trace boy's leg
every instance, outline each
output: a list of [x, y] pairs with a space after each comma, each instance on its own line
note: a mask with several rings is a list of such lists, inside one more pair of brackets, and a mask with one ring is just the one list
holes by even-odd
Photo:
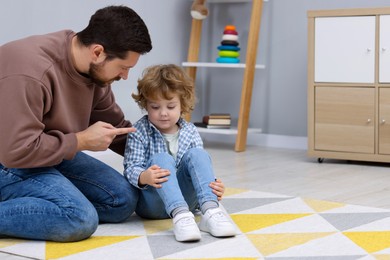
[[146, 218], [158, 219], [169, 218], [172, 211], [179, 207], [184, 207], [188, 209], [188, 207], [180, 190], [180, 188], [177, 180], [175, 162], [172, 156], [167, 153], [160, 153], [152, 156], [148, 163], [148, 168], [152, 165], [157, 165], [164, 169], [168, 169], [170, 172], [170, 176], [168, 176], [168, 181], [163, 183], [161, 188], [157, 189], [153, 187], [147, 187], [147, 189], [141, 191], [141, 192], [136, 212], [139, 215]]
[[[194, 194], [197, 195], [200, 208], [202, 212], [202, 216], [200, 224], [199, 223], [200, 230], [207, 232], [216, 237], [234, 236], [236, 234], [236, 230], [234, 226], [223, 211], [219, 207], [217, 196], [214, 194], [209, 186], [210, 183], [215, 180], [214, 172], [213, 172], [211, 159], [207, 152], [203, 149], [197, 148], [192, 148], [184, 155], [179, 167], [178, 174], [180, 186], [189, 205], [194, 206]], [[193, 190], [189, 189], [194, 186]]]
[[139, 191], [128, 182], [124, 176], [111, 167], [100, 161], [80, 151], [73, 160], [63, 162], [56, 167], [60, 172], [74, 184], [95, 207], [99, 216], [100, 222], [108, 222], [112, 223], [121, 222], [127, 219], [135, 210], [139, 195]]
[[148, 163], [148, 167], [155, 164], [164, 169], [168, 169], [171, 173], [168, 177], [168, 181], [163, 183], [161, 188], [157, 189], [153, 187], [149, 187], [141, 192], [136, 212], [141, 216], [147, 218], [158, 219], [172, 217], [173, 219], [173, 230], [177, 241], [195, 241], [200, 239], [201, 237], [199, 229], [195, 221], [194, 215], [188, 210], [188, 206], [185, 201], [181, 193], [179, 185], [177, 180], [175, 162], [172, 156], [166, 153], [161, 153], [159, 154], [155, 154]]
[[209, 186], [211, 182], [215, 181], [215, 177], [210, 156], [204, 149], [196, 148], [192, 148], [185, 153], [180, 163], [177, 174], [180, 187], [184, 197], [189, 206], [191, 211], [202, 205], [206, 202], [215, 202], [215, 207], [218, 207], [218, 201], [217, 197]]
[[66, 178], [54, 168], [50, 167], [29, 169], [10, 169], [0, 165], [0, 235], [29, 239], [44, 240], [50, 240], [63, 242], [76, 241], [87, 238], [96, 230], [98, 223], [98, 216], [94, 207], [76, 187]]

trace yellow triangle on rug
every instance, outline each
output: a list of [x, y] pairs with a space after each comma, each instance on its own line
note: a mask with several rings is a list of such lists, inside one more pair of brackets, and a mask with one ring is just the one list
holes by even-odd
[[78, 253], [106, 246], [120, 242], [136, 238], [139, 236], [110, 236], [98, 237], [94, 236], [89, 239], [77, 242], [64, 243], [52, 242], [46, 242], [46, 259], [56, 259]]
[[170, 219], [156, 220], [152, 220], [148, 219], [146, 220], [142, 220], [146, 233], [147, 234], [160, 233], [158, 232], [166, 231], [172, 228], [172, 220]]
[[247, 234], [247, 236], [261, 253], [265, 256], [267, 256], [294, 246], [303, 244], [311, 240], [324, 237], [334, 233], [326, 232], [323, 233], [291, 233], [283, 234], [285, 233], [277, 234]]
[[390, 231], [378, 231], [374, 232], [343, 232], [343, 234], [353, 241], [355, 243], [370, 253], [378, 252], [379, 251], [390, 247]]
[[277, 224], [285, 222], [304, 217], [311, 214], [234, 214], [230, 216], [240, 229], [244, 233], [271, 226]]
[[1, 239], [0, 242], [0, 248], [4, 248], [7, 247], [21, 243], [24, 243], [24, 240], [14, 239]]
[[327, 201], [311, 199], [304, 199], [305, 203], [308, 205], [317, 212], [322, 212], [330, 210], [336, 208], [343, 207], [346, 205], [342, 203], [340, 203]]

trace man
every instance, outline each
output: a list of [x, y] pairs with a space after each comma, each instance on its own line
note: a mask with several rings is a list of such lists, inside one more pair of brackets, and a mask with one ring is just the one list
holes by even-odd
[[98, 151], [109, 149], [123, 155], [127, 133], [135, 131], [130, 122], [125, 120], [123, 112], [116, 103], [111, 88], [111, 83], [121, 79], [127, 79], [129, 70], [135, 66], [140, 56], [152, 50], [151, 40], [145, 22], [131, 9], [124, 6], [108, 6], [97, 11], [91, 18], [88, 26], [78, 33], [66, 30], [44, 35], [30, 37], [8, 43], [0, 47], [0, 235], [31, 239], [61, 241], [77, 241], [89, 237], [96, 229], [99, 222], [119, 222], [128, 218], [134, 211], [138, 198], [138, 193], [118, 172], [101, 162], [81, 152], [85, 150]]

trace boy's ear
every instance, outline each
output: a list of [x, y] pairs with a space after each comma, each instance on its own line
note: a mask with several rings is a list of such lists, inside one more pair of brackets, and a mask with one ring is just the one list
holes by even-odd
[[194, 0], [191, 9], [191, 15], [193, 18], [194, 19], [201, 20], [205, 19], [208, 15], [208, 10], [205, 6], [205, 4], [206, 0]]

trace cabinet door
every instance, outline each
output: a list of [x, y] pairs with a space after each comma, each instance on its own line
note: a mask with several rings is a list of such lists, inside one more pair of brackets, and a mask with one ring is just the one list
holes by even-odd
[[379, 53], [379, 82], [384, 83], [389, 83], [390, 81], [390, 15], [382, 15], [380, 16], [380, 20]]
[[316, 87], [315, 89], [315, 138], [314, 142], [315, 150], [367, 153], [374, 153], [374, 137], [375, 88], [343, 87]]
[[315, 76], [315, 82], [340, 82], [363, 83], [374, 83], [375, 69], [375, 16], [358, 16], [354, 17], [325, 17], [315, 18]]
[[390, 89], [388, 88], [379, 88], [379, 153], [382, 154], [390, 154]]

